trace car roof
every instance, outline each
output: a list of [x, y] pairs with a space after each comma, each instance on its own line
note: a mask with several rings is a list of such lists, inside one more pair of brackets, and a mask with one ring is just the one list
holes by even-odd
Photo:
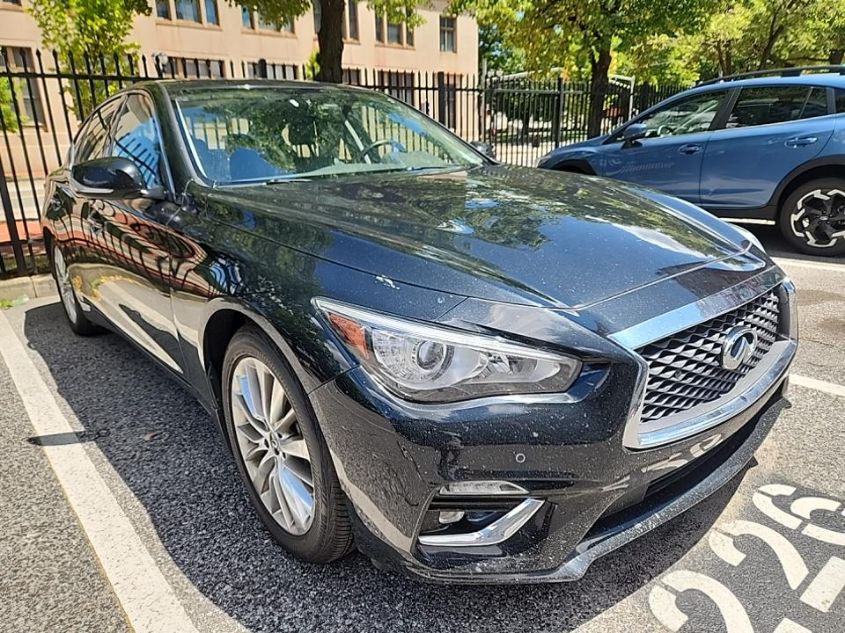
[[781, 86], [800, 85], [833, 87], [845, 89], [845, 75], [838, 73], [817, 73], [792, 76], [773, 76], [731, 80], [712, 83], [692, 88], [683, 94], [721, 90], [737, 87], [762, 86]]

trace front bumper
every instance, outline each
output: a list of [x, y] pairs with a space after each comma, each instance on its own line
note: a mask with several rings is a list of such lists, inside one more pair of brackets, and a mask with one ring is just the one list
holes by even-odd
[[[351, 503], [357, 546], [380, 567], [435, 581], [465, 583], [553, 582], [579, 579], [592, 561], [665, 522], [708, 496], [742, 470], [771, 428], [783, 406], [787, 366], [748, 407], [713, 428], [671, 444], [641, 451], [624, 447], [623, 436], [636, 374], [630, 366], [616, 365], [586, 377], [585, 396], [579, 400], [577, 383], [571, 403], [502, 401], [461, 408], [414, 407], [385, 396], [360, 369], [350, 371], [311, 393], [311, 399], [322, 425], [340, 481]], [[516, 483], [528, 491], [526, 497], [543, 500], [542, 506], [520, 530], [503, 542], [483, 547], [445, 547], [421, 545], [418, 537], [426, 513], [443, 484], [476, 480], [498, 480]]]

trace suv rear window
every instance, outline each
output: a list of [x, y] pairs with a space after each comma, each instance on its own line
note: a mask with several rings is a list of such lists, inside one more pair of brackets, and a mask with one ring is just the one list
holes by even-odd
[[836, 113], [845, 113], [845, 89], [836, 89], [835, 94], [835, 109]]
[[763, 87], [743, 88], [726, 125], [727, 129], [778, 123], [828, 115], [828, 110], [826, 89], [819, 87], [790, 86]]

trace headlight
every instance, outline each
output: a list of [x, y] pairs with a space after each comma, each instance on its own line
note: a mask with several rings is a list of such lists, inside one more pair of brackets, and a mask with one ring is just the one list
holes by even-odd
[[731, 225], [755, 246], [765, 253], [765, 249], [759, 238], [747, 229], [741, 226], [734, 224]]
[[372, 377], [393, 393], [408, 400], [424, 402], [451, 402], [493, 395], [551, 393], [566, 391], [580, 371], [581, 363], [573, 358], [508, 342], [496, 337], [475, 334], [406, 320], [323, 299], [317, 299], [316, 304], [348, 349]]

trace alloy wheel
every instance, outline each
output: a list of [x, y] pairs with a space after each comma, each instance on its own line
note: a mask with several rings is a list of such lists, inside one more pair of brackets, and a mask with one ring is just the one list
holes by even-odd
[[821, 248], [831, 247], [838, 243], [841, 238], [845, 238], [845, 192], [837, 189], [817, 189], [808, 193], [800, 199], [790, 217], [790, 227], [795, 236], [801, 239], [811, 246]]
[[56, 279], [61, 299], [68, 317], [72, 322], [76, 322], [77, 318], [77, 306], [75, 294], [73, 287], [62, 252], [58, 246], [54, 246], [53, 253], [53, 260]]
[[233, 371], [230, 389], [232, 412], [238, 449], [245, 465], [248, 476], [264, 506], [279, 526], [292, 535], [304, 535], [313, 523], [315, 498], [311, 459], [306, 442], [301, 432], [296, 413], [281, 383], [266, 364], [256, 358], [248, 356], [238, 361]]

